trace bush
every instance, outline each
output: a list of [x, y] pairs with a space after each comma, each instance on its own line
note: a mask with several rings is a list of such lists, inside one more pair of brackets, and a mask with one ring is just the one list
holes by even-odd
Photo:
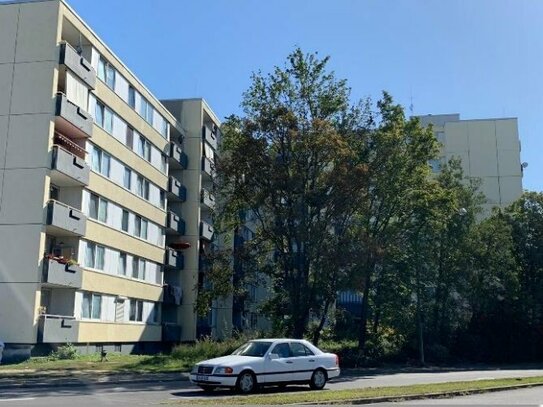
[[181, 345], [175, 346], [172, 350], [171, 355], [174, 359], [197, 362], [201, 360], [209, 359], [226, 355], [231, 353], [245, 342], [246, 338], [233, 338], [222, 341], [215, 341], [210, 338], [205, 338], [193, 344], [187, 345]]
[[67, 343], [69, 344], [63, 345], [58, 347], [56, 351], [52, 352], [50, 356], [48, 357], [52, 360], [71, 360], [76, 359], [79, 355], [79, 354], [77, 350], [73, 344]]

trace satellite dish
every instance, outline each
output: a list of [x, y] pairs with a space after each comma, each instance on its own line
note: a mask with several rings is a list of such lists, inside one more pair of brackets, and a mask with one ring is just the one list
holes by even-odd
[[523, 169], [528, 167], [528, 163], [527, 162], [523, 162], [521, 165], [521, 166]]

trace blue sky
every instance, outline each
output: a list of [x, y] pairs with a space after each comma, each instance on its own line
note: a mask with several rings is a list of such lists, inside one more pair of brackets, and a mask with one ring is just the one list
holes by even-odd
[[241, 94], [248, 86], [251, 72], [257, 70], [269, 71], [274, 65], [282, 64], [287, 54], [297, 45], [306, 51], [315, 51], [332, 57], [330, 66], [338, 76], [348, 79], [354, 99], [366, 97], [378, 98], [382, 90], [386, 90], [408, 108], [412, 99], [415, 114], [461, 113], [461, 118], [518, 117], [523, 160], [529, 163], [523, 181], [525, 189], [543, 190], [543, 38], [543, 1], [529, 0], [402, 1], [368, 0], [200, 0], [196, 1], [162, 0], [67, 0], [73, 7], [159, 98], [205, 97], [220, 118], [238, 111]]

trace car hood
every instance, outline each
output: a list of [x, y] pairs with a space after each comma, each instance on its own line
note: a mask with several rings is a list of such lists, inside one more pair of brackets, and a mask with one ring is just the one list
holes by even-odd
[[245, 356], [235, 355], [230, 355], [217, 358], [206, 360], [198, 363], [198, 365], [231, 366], [243, 365], [249, 363], [253, 363], [262, 358]]

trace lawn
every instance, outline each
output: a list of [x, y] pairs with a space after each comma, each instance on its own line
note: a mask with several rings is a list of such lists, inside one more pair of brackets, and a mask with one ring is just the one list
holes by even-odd
[[356, 400], [371, 399], [386, 397], [396, 397], [416, 395], [434, 395], [439, 394], [443, 396], [450, 392], [488, 391], [490, 389], [520, 385], [543, 385], [543, 376], [526, 378], [514, 378], [457, 382], [391, 387], [366, 388], [342, 390], [309, 391], [295, 392], [283, 392], [272, 394], [259, 394], [247, 396], [233, 396], [221, 398], [204, 398], [176, 401], [171, 403], [194, 405], [233, 405], [277, 405], [299, 403], [321, 403], [342, 402], [348, 404]]

